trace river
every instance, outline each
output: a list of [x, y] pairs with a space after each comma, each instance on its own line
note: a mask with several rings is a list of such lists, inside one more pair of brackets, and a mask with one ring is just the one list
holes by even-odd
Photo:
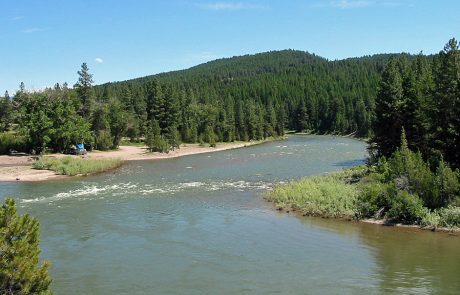
[[36, 183], [0, 183], [0, 199], [10, 196], [17, 198], [20, 210], [38, 218], [41, 226], [41, 257], [52, 262], [53, 291], [57, 294], [460, 294], [460, 237], [447, 234], [326, 219], [302, 217], [278, 212], [263, 199], [263, 194], [275, 184], [309, 175], [317, 175], [363, 163], [367, 151], [364, 143], [353, 139], [327, 136], [290, 136], [288, 140], [272, 142], [241, 149], [155, 161], [132, 162], [113, 172], [87, 177]]

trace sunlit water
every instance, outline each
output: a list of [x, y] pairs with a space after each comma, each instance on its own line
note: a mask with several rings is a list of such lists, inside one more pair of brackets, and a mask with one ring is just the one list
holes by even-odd
[[273, 142], [248, 148], [167, 160], [132, 162], [113, 172], [89, 177], [38, 183], [0, 183], [0, 199], [11, 196], [17, 197], [21, 212], [27, 212], [40, 219], [42, 258], [52, 261], [53, 288], [57, 294], [460, 294], [460, 237], [444, 234], [290, 215], [276, 212], [271, 205], [263, 200], [263, 194], [276, 184], [308, 175], [321, 174], [362, 163], [366, 153], [364, 143], [351, 139], [323, 136], [292, 136], [286, 141]]

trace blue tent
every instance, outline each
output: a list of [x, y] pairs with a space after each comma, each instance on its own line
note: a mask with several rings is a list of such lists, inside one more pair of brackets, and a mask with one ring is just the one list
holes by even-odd
[[76, 146], [78, 150], [79, 149], [80, 151], [80, 149], [84, 149], [84, 145], [82, 142], [81, 144], [77, 144]]

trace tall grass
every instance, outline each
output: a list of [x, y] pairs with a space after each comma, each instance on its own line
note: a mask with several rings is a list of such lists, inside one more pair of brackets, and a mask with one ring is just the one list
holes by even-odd
[[357, 171], [358, 170], [348, 170], [324, 176], [307, 177], [297, 181], [275, 187], [273, 191], [267, 193], [266, 199], [273, 202], [279, 209], [290, 209], [298, 211], [305, 215], [341, 218], [355, 218], [357, 210], [357, 202], [358, 190], [356, 185], [350, 183]]
[[448, 207], [437, 210], [432, 211], [427, 213], [424, 217], [422, 223], [423, 225], [435, 227], [459, 228], [460, 228], [460, 207], [448, 206]]
[[394, 182], [384, 182], [384, 175], [374, 172], [370, 173], [366, 167], [357, 167], [328, 175], [309, 177], [278, 186], [266, 194], [265, 198], [275, 204], [279, 209], [294, 210], [306, 215], [328, 217], [354, 219], [369, 218], [384, 219], [388, 221], [432, 227], [455, 228], [460, 228], [460, 207], [456, 204], [436, 209], [431, 209], [423, 205], [423, 200], [403, 189], [399, 189]]
[[119, 159], [85, 159], [68, 156], [62, 158], [42, 157], [38, 160], [33, 163], [33, 168], [40, 170], [50, 170], [56, 172], [57, 174], [64, 175], [74, 176], [75, 175], [86, 175], [94, 173], [98, 173], [116, 168], [122, 165], [123, 161]]

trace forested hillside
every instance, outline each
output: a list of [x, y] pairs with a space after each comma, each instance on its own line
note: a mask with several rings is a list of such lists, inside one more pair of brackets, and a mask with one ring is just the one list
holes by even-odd
[[451, 39], [438, 54], [429, 58], [419, 55], [414, 59], [404, 55], [392, 56], [386, 65], [379, 82], [372, 128], [373, 132], [369, 142], [371, 154], [370, 165], [331, 176], [307, 179], [277, 188], [267, 197], [281, 208], [293, 208], [305, 215], [318, 215], [330, 217], [363, 218], [383, 219], [387, 222], [414, 224], [433, 227], [460, 227], [460, 145], [460, 52], [458, 40]]
[[[118, 83], [110, 83], [97, 87], [97, 96], [102, 100], [115, 96], [140, 110], [149, 104], [148, 86], [156, 81], [164, 87], [163, 95], [167, 99], [172, 99], [182, 110], [178, 124], [185, 141], [195, 141], [187, 136], [190, 129], [193, 133], [196, 126], [200, 135], [206, 128], [203, 123], [213, 125], [219, 139], [225, 141], [237, 139], [242, 140], [254, 139], [283, 133], [283, 128], [299, 131], [342, 134], [356, 132], [358, 136], [368, 136], [380, 73], [390, 55], [381, 55], [337, 61], [331, 61], [302, 51], [286, 50], [217, 60], [186, 70], [161, 74]], [[232, 130], [227, 130], [230, 125]]]
[[217, 60], [185, 70], [167, 73], [126, 81], [94, 86], [90, 69], [84, 64], [76, 77], [77, 83], [71, 87], [66, 84], [56, 84], [54, 88], [34, 93], [27, 92], [24, 85], [12, 96], [6, 94], [0, 101], [0, 132], [8, 132], [0, 136], [0, 153], [4, 153], [11, 149], [41, 152], [45, 149], [62, 152], [75, 142], [83, 142], [97, 149], [103, 150], [117, 147], [122, 137], [126, 136], [137, 142], [142, 138], [152, 150], [165, 152], [178, 146], [180, 142], [206, 142], [212, 145], [220, 141], [250, 140], [282, 135], [288, 130], [303, 131], [314, 133], [354, 134], [361, 137], [370, 135], [380, 74], [391, 55], [380, 55], [332, 61], [302, 51], [284, 50]]

